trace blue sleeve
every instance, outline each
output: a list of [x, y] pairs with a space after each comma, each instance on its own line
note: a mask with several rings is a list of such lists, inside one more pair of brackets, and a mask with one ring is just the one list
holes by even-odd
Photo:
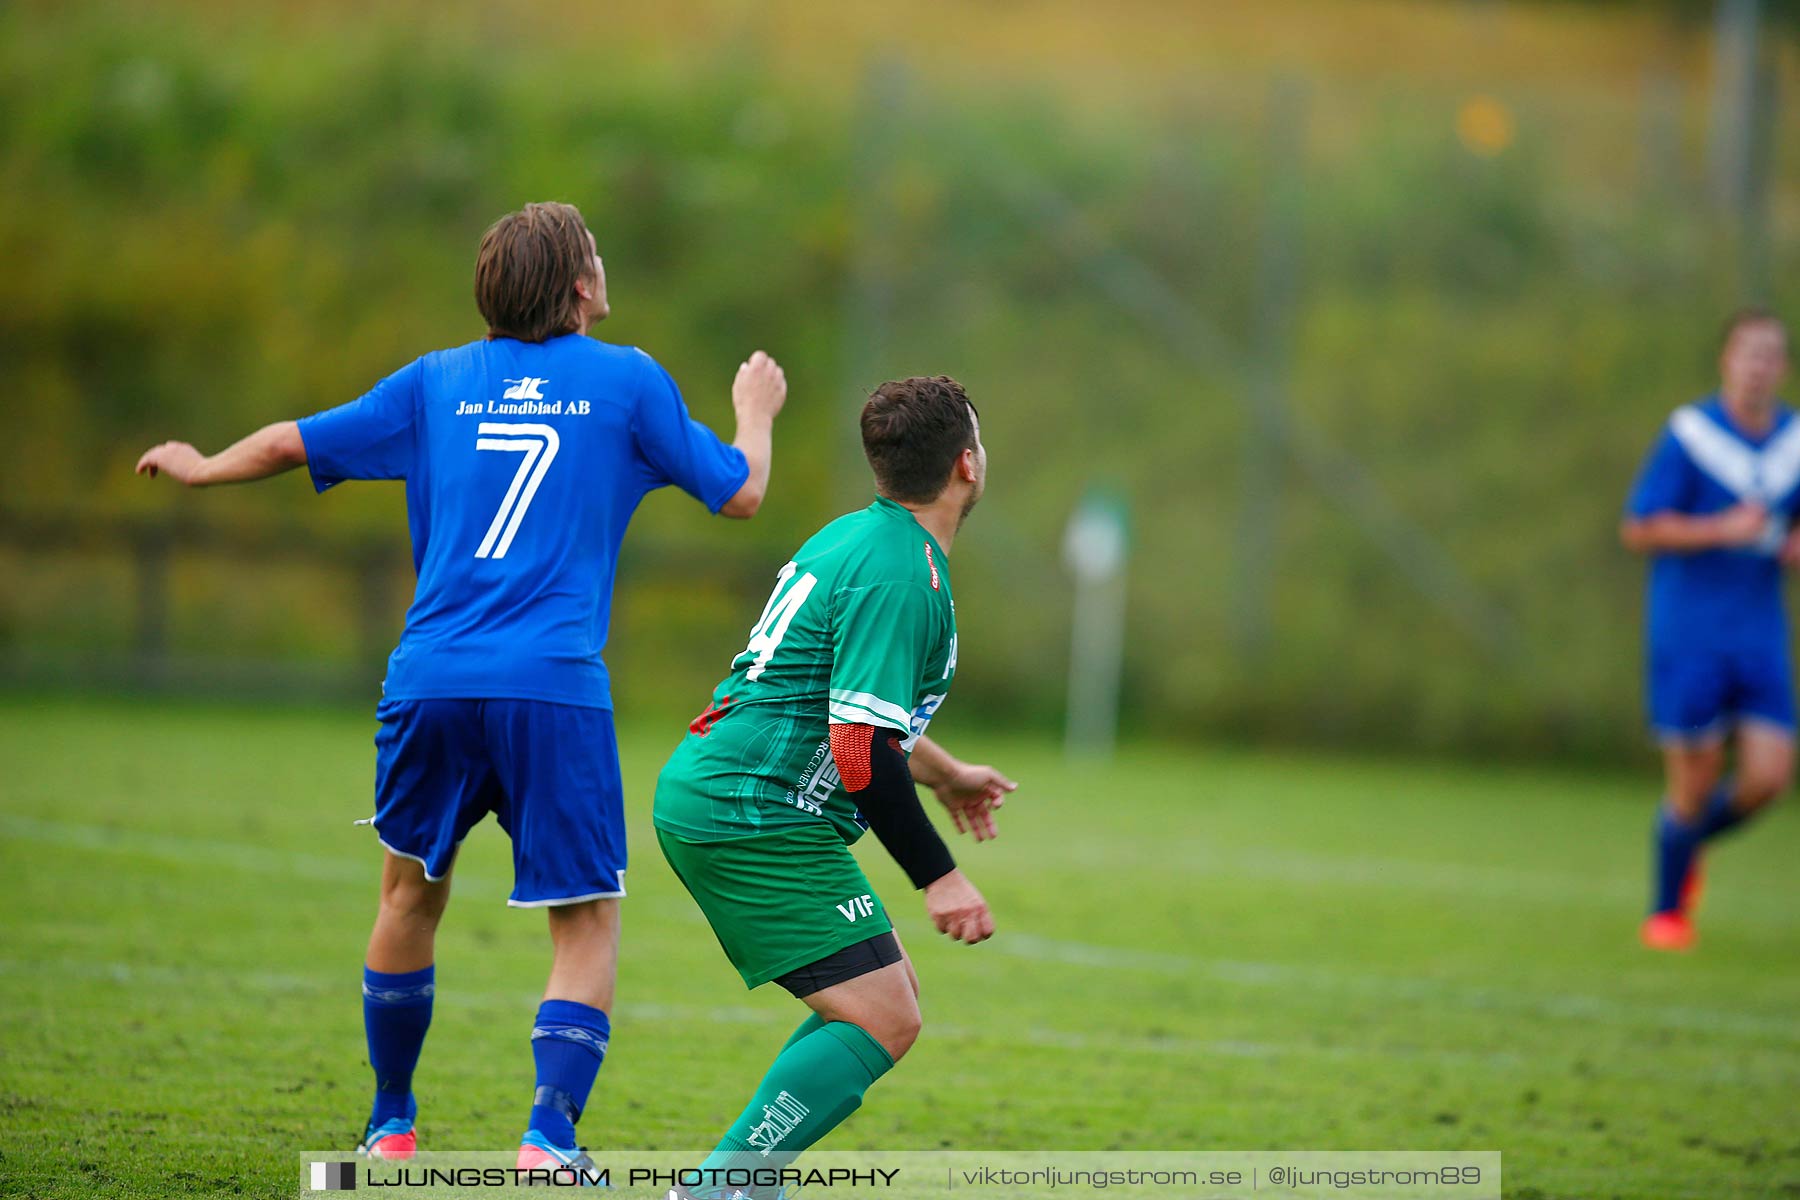
[[744, 484], [750, 474], [748, 462], [741, 450], [720, 440], [710, 429], [692, 419], [671, 376], [645, 355], [632, 431], [637, 451], [650, 468], [653, 488], [674, 483], [716, 514]]
[[1644, 461], [1627, 501], [1626, 514], [1634, 518], [1643, 518], [1661, 512], [1685, 512], [1691, 509], [1693, 501], [1694, 468], [1673, 432], [1666, 427]]
[[423, 360], [417, 360], [379, 382], [358, 400], [301, 419], [297, 424], [307, 453], [307, 463], [315, 488], [320, 492], [347, 479], [404, 479], [413, 467], [415, 451], [415, 422]]

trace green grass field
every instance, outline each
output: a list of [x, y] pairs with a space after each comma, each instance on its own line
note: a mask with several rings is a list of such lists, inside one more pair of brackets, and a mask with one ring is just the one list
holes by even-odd
[[[1129, 750], [1111, 767], [1066, 765], [1050, 745], [958, 735], [953, 708], [936, 730], [954, 749], [998, 763], [1022, 780], [998, 843], [961, 852], [998, 914], [999, 936], [975, 950], [942, 943], [872, 842], [861, 855], [892, 906], [925, 982], [926, 1031], [917, 1048], [824, 1149], [1496, 1149], [1504, 1152], [1508, 1197], [1719, 1197], [1800, 1195], [1800, 902], [1794, 886], [1800, 824], [1782, 811], [1715, 855], [1697, 953], [1656, 958], [1634, 945], [1652, 783], [1636, 778], [1503, 768], [1354, 761], [1209, 748]], [[379, 863], [371, 833], [350, 823], [368, 811], [373, 721], [367, 714], [11, 699], [0, 712], [0, 1194], [38, 1196], [292, 1195], [297, 1151], [353, 1145], [367, 1107], [357, 974]], [[621, 732], [635, 844], [614, 1045], [582, 1131], [591, 1145], [642, 1148], [702, 1146], [731, 1118], [799, 1011], [778, 988], [747, 995], [648, 838], [649, 784], [678, 728], [628, 726]], [[509, 878], [504, 837], [488, 823], [467, 844], [439, 951], [440, 1002], [419, 1078], [422, 1137], [439, 1149], [499, 1149], [516, 1143], [529, 1093], [527, 1034], [548, 953], [541, 915], [504, 907]]]

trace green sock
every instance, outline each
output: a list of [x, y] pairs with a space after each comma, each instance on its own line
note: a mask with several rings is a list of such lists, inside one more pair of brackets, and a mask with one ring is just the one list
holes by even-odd
[[825, 1023], [815, 1016], [799, 1028], [765, 1075], [746, 1109], [702, 1166], [702, 1170], [781, 1167], [828, 1133], [860, 1106], [865, 1090], [892, 1067], [893, 1061], [884, 1048], [859, 1026], [843, 1022]]
[[824, 1027], [825, 1021], [815, 1012], [811, 1012], [792, 1033], [781, 1048], [782, 1053], [808, 1035]]

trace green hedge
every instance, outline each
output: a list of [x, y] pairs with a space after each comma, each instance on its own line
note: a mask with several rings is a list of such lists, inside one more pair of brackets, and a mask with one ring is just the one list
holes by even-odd
[[[1625, 754], [1636, 748], [1639, 567], [1616, 548], [1613, 525], [1634, 464], [1667, 409], [1709, 386], [1712, 330], [1735, 296], [1729, 240], [1699, 198], [1704, 93], [1691, 86], [1659, 117], [1631, 83], [1507, 95], [1517, 136], [1497, 157], [1475, 155], [1455, 135], [1460, 90], [1340, 73], [1286, 84], [1253, 67], [1111, 101], [1074, 97], [1053, 78], [974, 79], [928, 57], [886, 92], [792, 77], [726, 30], [696, 31], [678, 56], [472, 19], [421, 24], [391, 10], [350, 23], [105, 6], [0, 10], [0, 360], [8, 364], [13, 455], [0, 480], [0, 508], [16, 512], [189, 513], [234, 523], [361, 532], [397, 526], [397, 488], [345, 489], [316, 502], [298, 480], [217, 499], [142, 485], [128, 470], [144, 443], [176, 434], [213, 446], [257, 423], [343, 401], [421, 350], [480, 336], [468, 286], [474, 244], [488, 220], [530, 198], [580, 202], [606, 254], [616, 315], [599, 333], [646, 347], [671, 368], [700, 416], [723, 424], [730, 372], [757, 345], [784, 359], [792, 387], [771, 503], [748, 529], [709, 521], [671, 497], [648, 502], [634, 536], [729, 561], [717, 579], [626, 574], [618, 608], [615, 668], [644, 703], [680, 708], [703, 696], [763, 598], [742, 585], [856, 495], [850, 432], [859, 389], [899, 372], [955, 372], [981, 405], [993, 463], [991, 495], [958, 547], [966, 711], [1051, 727], [1061, 714], [1069, 603], [1058, 546], [1073, 500], [1091, 483], [1116, 483], [1135, 504], [1127, 730], [1501, 753]], [[1306, 452], [1273, 455], [1271, 538], [1248, 554], [1240, 530], [1252, 402], [1278, 395]], [[1258, 315], [1275, 195], [1291, 194], [1292, 299], [1266, 338]], [[0, 640], [25, 646], [64, 626], [50, 588], [0, 582]], [[1770, 275], [1783, 290], [1795, 264], [1793, 154], [1777, 153]], [[1148, 272], [1186, 315], [1164, 327], [1107, 292], [1106, 271]], [[244, 634], [258, 655], [341, 643], [289, 604], [275, 605], [290, 635]], [[1302, 114], [1290, 153], [1267, 130], [1281, 94]], [[1433, 583], [1448, 563], [1475, 600], [1461, 609]], [[1653, 118], [1672, 124], [1668, 149], [1643, 133]]]

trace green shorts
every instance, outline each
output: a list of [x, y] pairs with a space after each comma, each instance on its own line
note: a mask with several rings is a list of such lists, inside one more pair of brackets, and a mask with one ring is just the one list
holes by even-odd
[[731, 840], [698, 842], [659, 828], [656, 835], [667, 862], [701, 908], [725, 952], [750, 989], [893, 929], [884, 907], [848, 847], [830, 826], [821, 821]]

